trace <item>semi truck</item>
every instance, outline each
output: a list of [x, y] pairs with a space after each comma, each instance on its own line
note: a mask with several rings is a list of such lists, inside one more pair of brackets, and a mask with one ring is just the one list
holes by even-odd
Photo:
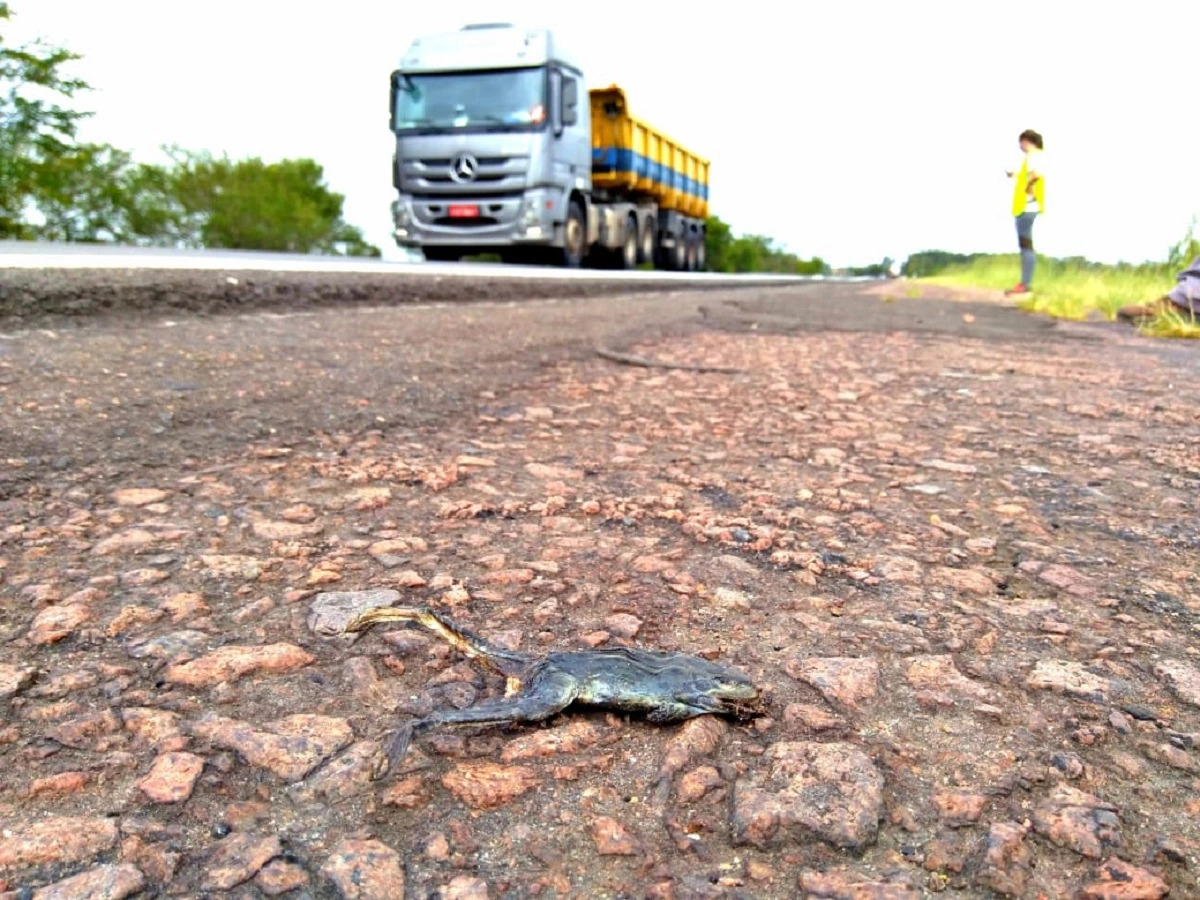
[[400, 247], [420, 250], [428, 260], [447, 261], [490, 252], [507, 262], [539, 262], [573, 268], [581, 266], [630, 269], [647, 264], [670, 271], [704, 270], [709, 162], [631, 113], [625, 91], [616, 85], [587, 90], [580, 62], [549, 29], [520, 27], [507, 23], [483, 23], [414, 39], [391, 76], [390, 126], [394, 135], [393, 184], [398, 194], [392, 205], [395, 240]]

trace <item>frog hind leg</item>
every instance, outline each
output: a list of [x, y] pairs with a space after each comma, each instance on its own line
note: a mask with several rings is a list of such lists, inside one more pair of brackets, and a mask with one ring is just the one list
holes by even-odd
[[573, 702], [578, 694], [578, 683], [574, 677], [562, 672], [535, 680], [527, 689], [527, 693], [511, 698], [493, 700], [462, 709], [441, 710], [425, 717], [408, 722], [388, 738], [372, 766], [372, 779], [381, 778], [406, 755], [412, 739], [418, 734], [448, 725], [490, 725], [512, 723], [530, 723], [544, 720], [563, 710]]
[[386, 622], [415, 622], [440, 637], [465, 656], [479, 663], [497, 674], [516, 678], [530, 665], [531, 659], [525, 655], [496, 646], [456, 623], [445, 615], [426, 607], [377, 607], [365, 611], [345, 625], [343, 631], [348, 633], [361, 631], [375, 624]]

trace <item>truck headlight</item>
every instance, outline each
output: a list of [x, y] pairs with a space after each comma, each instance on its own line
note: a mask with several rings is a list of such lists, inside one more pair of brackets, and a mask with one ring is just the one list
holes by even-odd
[[412, 223], [411, 214], [406, 203], [400, 200], [392, 202], [392, 211], [394, 223], [397, 228], [404, 228]]
[[542, 222], [544, 198], [539, 195], [532, 195], [527, 197], [524, 206], [522, 217], [522, 224], [527, 228], [538, 225]]

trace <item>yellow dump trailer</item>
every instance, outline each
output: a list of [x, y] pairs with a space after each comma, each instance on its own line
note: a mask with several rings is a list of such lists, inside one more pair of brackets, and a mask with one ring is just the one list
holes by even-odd
[[708, 188], [709, 160], [695, 154], [629, 112], [625, 93], [619, 86], [590, 90], [592, 145], [592, 181], [594, 189], [632, 197], [642, 197], [657, 203], [662, 209], [701, 219], [708, 216]]

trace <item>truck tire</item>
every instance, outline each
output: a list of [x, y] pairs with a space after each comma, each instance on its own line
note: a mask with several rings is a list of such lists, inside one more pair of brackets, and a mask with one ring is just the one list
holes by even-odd
[[688, 253], [686, 235], [680, 234], [675, 237], [674, 246], [670, 249], [671, 259], [671, 269], [683, 272], [687, 271]]
[[584, 212], [580, 204], [572, 199], [568, 206], [567, 218], [564, 224], [564, 246], [561, 252], [561, 265], [567, 268], [580, 268], [585, 255], [586, 231], [586, 224]]
[[697, 237], [696, 270], [702, 272], [707, 270], [706, 237], [705, 233], [701, 232]]
[[640, 227], [638, 241], [638, 256], [637, 263], [642, 264], [649, 263], [653, 264], [655, 260], [655, 225], [652, 219], [647, 218]]
[[617, 262], [619, 269], [630, 270], [635, 269], [639, 261], [638, 232], [638, 225], [635, 217], [630, 216], [626, 225], [623, 246], [618, 250]]

